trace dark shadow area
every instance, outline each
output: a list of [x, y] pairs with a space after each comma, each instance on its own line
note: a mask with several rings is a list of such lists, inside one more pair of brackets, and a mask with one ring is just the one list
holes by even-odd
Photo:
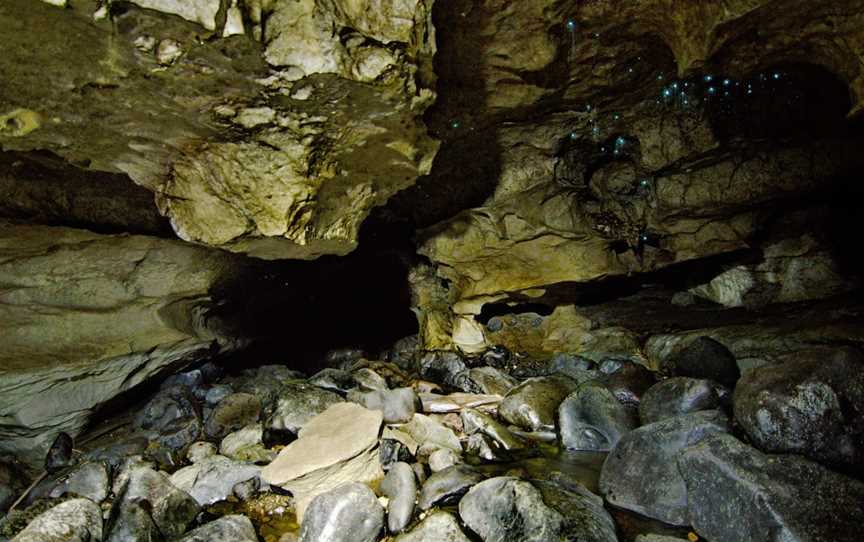
[[720, 141], [745, 140], [792, 140], [843, 139], [856, 136], [853, 124], [845, 117], [853, 105], [845, 82], [823, 67], [809, 64], [778, 64], [739, 80], [716, 76], [709, 81], [702, 80], [694, 83], [702, 86], [705, 94], [711, 97], [705, 103], [711, 126]]
[[152, 192], [136, 184], [126, 175], [88, 170], [86, 163], [79, 167], [48, 151], [20, 152], [0, 152], [0, 216], [21, 221], [45, 225], [80, 228], [104, 234], [125, 233], [141, 234], [169, 238], [176, 238], [167, 219], [158, 214]]

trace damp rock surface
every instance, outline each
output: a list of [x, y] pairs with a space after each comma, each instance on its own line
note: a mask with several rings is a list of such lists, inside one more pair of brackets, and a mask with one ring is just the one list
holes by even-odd
[[375, 542], [384, 526], [384, 511], [371, 490], [363, 484], [349, 483], [337, 487], [317, 496], [311, 501], [301, 527], [299, 541], [304, 542]]
[[864, 516], [860, 503], [864, 500], [864, 483], [833, 472], [811, 461], [795, 455], [768, 455], [746, 445], [727, 434], [716, 434], [708, 437], [698, 444], [684, 451], [678, 458], [678, 465], [687, 487], [688, 501], [688, 519], [699, 534], [711, 540], [749, 540], [789, 539], [819, 542], [833, 540], [846, 542], [860, 539], [860, 526]]

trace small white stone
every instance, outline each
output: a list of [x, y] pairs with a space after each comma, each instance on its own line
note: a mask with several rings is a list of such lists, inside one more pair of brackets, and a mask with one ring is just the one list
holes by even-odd
[[165, 66], [173, 64], [183, 53], [181, 45], [178, 41], [171, 39], [165, 39], [160, 41], [156, 50], [156, 59], [161, 65]]
[[153, 36], [147, 35], [143, 35], [138, 37], [134, 40], [133, 45], [139, 50], [146, 53], [152, 53], [156, 45], [156, 40]]
[[67, 3], [67, 0], [43, 0], [43, 2], [56, 6], [61, 7], [66, 7]]

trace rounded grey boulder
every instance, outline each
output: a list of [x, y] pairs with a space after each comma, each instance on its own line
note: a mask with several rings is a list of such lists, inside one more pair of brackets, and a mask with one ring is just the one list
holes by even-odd
[[371, 489], [361, 483], [347, 483], [314, 498], [306, 509], [300, 532], [300, 542], [376, 542], [384, 524], [384, 511]]

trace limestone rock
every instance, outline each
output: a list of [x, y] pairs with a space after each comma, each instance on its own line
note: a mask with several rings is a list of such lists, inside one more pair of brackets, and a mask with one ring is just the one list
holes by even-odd
[[[27, 63], [52, 72], [61, 65], [63, 74], [46, 86], [41, 73], [20, 72], [0, 96], [0, 103], [22, 104], [17, 109], [0, 111], [2, 146], [24, 151], [46, 149], [96, 170], [125, 173], [156, 194], [157, 205], [181, 238], [269, 258], [311, 258], [328, 253], [345, 254], [355, 247], [359, 227], [370, 211], [429, 171], [438, 144], [427, 133], [421, 115], [433, 101], [431, 63], [435, 47], [430, 4], [418, 0], [368, 8], [365, 4], [308, 0], [227, 4], [213, 0], [138, 0], [122, 10], [102, 6], [95, 23], [86, 9], [59, 10], [45, 4], [13, 0], [0, 15], [0, 34], [7, 36], [8, 69]], [[37, 31], [45, 24], [71, 29], [68, 33]], [[69, 88], [85, 89], [71, 102], [65, 94]], [[110, 97], [86, 89], [111, 88]], [[38, 47], [31, 46], [33, 35], [43, 35]], [[244, 137], [225, 137], [238, 129]], [[61, 61], [54, 52], [65, 51]]]
[[98, 541], [102, 539], [102, 516], [100, 508], [90, 500], [81, 498], [65, 501], [55, 506], [33, 519], [27, 526], [12, 539], [15, 542], [72, 542], [88, 540]]
[[298, 518], [302, 518], [305, 509], [313, 498], [346, 482], [372, 482], [384, 477], [379, 464], [377, 446], [382, 420], [382, 412], [369, 410], [353, 403], [336, 403], [314, 418], [300, 430], [299, 438], [281, 450], [276, 459], [262, 470], [261, 478], [264, 482], [281, 487], [291, 492], [295, 499]]
[[798, 238], [786, 239], [770, 244], [763, 249], [763, 262], [753, 265], [739, 265], [722, 272], [707, 283], [690, 289], [693, 294], [728, 307], [757, 307], [772, 303], [786, 303], [831, 297], [854, 287], [854, 281], [843, 277], [838, 268], [838, 263], [830, 252], [821, 247], [819, 241], [811, 235], [806, 234]]
[[860, 525], [864, 515], [860, 504], [864, 498], [864, 483], [843, 476], [796, 455], [767, 455], [745, 445], [730, 435], [719, 434], [710, 436], [697, 445], [684, 451], [678, 459], [679, 468], [686, 483], [688, 500], [688, 520], [699, 534], [710, 540], [768, 540], [837, 541], [850, 542], [860, 539]]
[[0, 280], [6, 285], [0, 303], [0, 320], [6, 323], [1, 333], [5, 347], [0, 357], [0, 450], [42, 455], [58, 431], [64, 430], [74, 436], [86, 424], [90, 412], [106, 401], [152, 377], [202, 359], [219, 350], [228, 351], [240, 344], [221, 330], [217, 320], [206, 316], [209, 291], [216, 281], [236, 275], [242, 269], [236, 257], [167, 240], [137, 236], [102, 235], [83, 230], [4, 224], [0, 231]]

